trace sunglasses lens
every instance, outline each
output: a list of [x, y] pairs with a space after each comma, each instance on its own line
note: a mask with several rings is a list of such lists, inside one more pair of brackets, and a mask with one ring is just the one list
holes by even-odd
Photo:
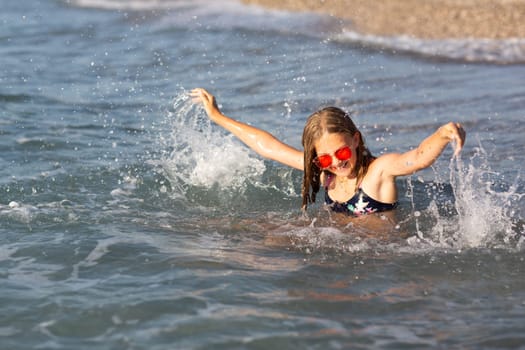
[[348, 147], [343, 147], [335, 152], [335, 155], [337, 159], [341, 161], [345, 161], [351, 158], [352, 156], [352, 152], [350, 148]]
[[332, 157], [329, 155], [321, 155], [316, 158], [316, 162], [319, 167], [321, 168], [325, 168], [329, 167], [332, 163]]
[[[331, 156], [327, 154], [323, 154], [318, 156], [317, 157], [314, 161], [316, 165], [322, 169], [330, 167], [332, 164], [332, 156]], [[351, 158], [352, 157], [352, 153], [351, 149], [347, 146], [337, 150], [334, 155], [340, 161], [345, 161]]]

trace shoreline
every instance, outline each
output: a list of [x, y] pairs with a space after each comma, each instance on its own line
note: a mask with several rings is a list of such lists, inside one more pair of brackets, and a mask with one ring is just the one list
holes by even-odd
[[272, 9], [303, 12], [315, 12], [332, 16], [351, 22], [351, 26], [346, 28], [363, 34], [370, 34], [380, 36], [400, 36], [404, 35], [424, 39], [458, 39], [462, 38], [493, 39], [525, 38], [525, 0], [377, 0], [373, 1], [363, 0], [240, 0], [246, 4], [256, 5]]

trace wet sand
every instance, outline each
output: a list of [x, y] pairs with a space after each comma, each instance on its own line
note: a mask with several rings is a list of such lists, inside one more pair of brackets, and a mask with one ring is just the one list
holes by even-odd
[[294, 11], [310, 11], [328, 14], [351, 22], [351, 29], [364, 34], [371, 34], [385, 36], [407, 35], [421, 38], [434, 39], [457, 38], [482, 38], [493, 39], [516, 38], [525, 38], [525, 0], [376, 0], [372, 1], [366, 0], [241, 0], [245, 3], [258, 5], [271, 8]]

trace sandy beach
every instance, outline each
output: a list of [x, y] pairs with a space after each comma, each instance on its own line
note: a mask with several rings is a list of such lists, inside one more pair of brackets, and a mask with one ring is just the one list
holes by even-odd
[[243, 0], [243, 2], [277, 9], [296, 11], [310, 11], [323, 13], [351, 21], [352, 30], [365, 34], [371, 34], [383, 36], [407, 35], [421, 38], [434, 39], [457, 38], [482, 38], [493, 39], [516, 38], [525, 38], [525, 0], [376, 0], [372, 1], [364, 0]]

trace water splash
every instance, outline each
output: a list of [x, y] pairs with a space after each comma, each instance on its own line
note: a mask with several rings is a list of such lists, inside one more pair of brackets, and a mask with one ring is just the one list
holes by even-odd
[[413, 237], [408, 242], [414, 245], [422, 243], [429, 244], [434, 247], [459, 249], [478, 248], [518, 248], [522, 245], [524, 231], [519, 226], [523, 220], [519, 211], [524, 194], [519, 192], [519, 175], [512, 185], [503, 183], [501, 174], [491, 169], [486, 152], [481, 145], [474, 149], [473, 155], [466, 164], [460, 159], [450, 161], [450, 182], [452, 206], [449, 210], [443, 210], [443, 204], [436, 199], [432, 200], [422, 217], [414, 217], [423, 232], [419, 231], [417, 236]]
[[167, 113], [166, 123], [169, 130], [167, 134], [160, 136], [160, 145], [162, 149], [161, 165], [173, 185], [184, 195], [192, 187], [223, 190], [228, 189], [242, 190], [249, 183], [257, 183], [266, 168], [263, 161], [255, 156], [248, 148], [243, 146], [232, 135], [227, 135], [218, 127], [213, 127], [203, 108], [193, 102], [185, 91], [175, 97], [172, 104], [173, 108]]
[[507, 188], [497, 189], [501, 175], [490, 168], [485, 150], [480, 145], [476, 151], [467, 167], [460, 161], [455, 172], [451, 167], [451, 183], [454, 190], [456, 207], [458, 214], [458, 226], [459, 240], [469, 247], [477, 247], [501, 243], [508, 243], [521, 232], [515, 232], [517, 216], [514, 209], [523, 196], [518, 190], [519, 175], [513, 184]]

